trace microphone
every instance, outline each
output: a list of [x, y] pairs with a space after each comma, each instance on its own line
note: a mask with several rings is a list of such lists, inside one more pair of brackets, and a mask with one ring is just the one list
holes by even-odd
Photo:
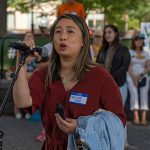
[[30, 50], [29, 46], [28, 46], [23, 43], [17, 42], [13, 42], [8, 46], [10, 47], [17, 50], [21, 50], [23, 52], [27, 52], [31, 53], [38, 52], [40, 56], [41, 54], [42, 56], [43, 50], [43, 48], [37, 46], [35, 47], [31, 50]]

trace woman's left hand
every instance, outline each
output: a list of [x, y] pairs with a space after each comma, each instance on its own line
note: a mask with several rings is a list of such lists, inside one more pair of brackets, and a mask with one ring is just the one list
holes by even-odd
[[59, 114], [56, 113], [55, 115], [56, 119], [56, 121], [60, 129], [67, 134], [74, 133], [77, 127], [77, 120], [76, 119], [66, 118], [65, 119], [65, 120], [61, 118]]

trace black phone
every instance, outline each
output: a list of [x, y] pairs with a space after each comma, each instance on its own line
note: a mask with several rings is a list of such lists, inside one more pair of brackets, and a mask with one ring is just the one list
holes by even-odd
[[56, 113], [57, 113], [64, 119], [65, 119], [64, 110], [64, 108], [61, 104], [57, 103], [56, 104]]

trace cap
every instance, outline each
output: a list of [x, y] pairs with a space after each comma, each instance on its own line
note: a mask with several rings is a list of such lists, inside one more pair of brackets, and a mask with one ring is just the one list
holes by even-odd
[[139, 39], [145, 39], [145, 35], [142, 33], [141, 33], [137, 35], [133, 38], [134, 40]]

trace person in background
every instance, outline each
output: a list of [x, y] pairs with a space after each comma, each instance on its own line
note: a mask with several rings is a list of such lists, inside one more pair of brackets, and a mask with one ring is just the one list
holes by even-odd
[[[110, 73], [116, 82], [119, 88], [121, 93], [123, 106], [124, 106], [127, 98], [127, 84], [126, 75], [129, 67], [130, 61], [130, 56], [128, 48], [123, 45], [119, 42], [119, 32], [118, 28], [114, 25], [107, 25], [104, 27], [103, 36], [103, 40], [101, 48], [97, 57], [97, 62], [103, 65], [106, 70]], [[128, 144], [126, 141], [125, 146], [125, 147], [129, 145]]]
[[124, 106], [127, 96], [127, 89], [126, 74], [128, 70], [130, 62], [130, 56], [128, 48], [123, 45], [119, 42], [119, 32], [118, 28], [114, 25], [106, 25], [104, 28], [103, 36], [103, 40], [101, 48], [97, 57], [97, 61], [98, 63], [103, 65], [106, 70], [110, 73], [116, 82], [120, 90], [122, 96], [123, 104]]
[[93, 38], [92, 43], [90, 47], [92, 60], [95, 62], [96, 62], [97, 56], [102, 44], [102, 40], [103, 36], [101, 31], [99, 30], [95, 30], [92, 36]]
[[[130, 52], [131, 57], [131, 61], [129, 69], [127, 78], [129, 91], [130, 93], [130, 108], [132, 112], [133, 110], [133, 123], [136, 125], [140, 125], [138, 124], [145, 125], [147, 124], [147, 111], [149, 110], [148, 103], [148, 97], [149, 81], [148, 74], [147, 74], [150, 69], [150, 63], [149, 65], [150, 59], [149, 54], [145, 51], [143, 50], [144, 42], [144, 38], [139, 35], [137, 36], [135, 36], [132, 41], [132, 46]], [[145, 79], [145, 83], [140, 87], [139, 85], [140, 81], [142, 81], [142, 83]], [[141, 111], [141, 122], [139, 116], [139, 115], [139, 111]], [[139, 100], [140, 98], [140, 102]]]
[[83, 4], [80, 3], [75, 1], [76, 0], [67, 0], [67, 1], [58, 7], [57, 16], [58, 17], [65, 14], [72, 14], [77, 15], [85, 19], [86, 18], [86, 14]]
[[[94, 63], [91, 59], [90, 54], [90, 40], [89, 31], [86, 22], [79, 16], [70, 14], [66, 14], [56, 19], [53, 25], [50, 36], [53, 42], [53, 47], [52, 54], [48, 62], [48, 66], [37, 71], [33, 73], [29, 81], [26, 75], [27, 69], [27, 62], [32, 60], [34, 57], [33, 55], [28, 57], [25, 63], [22, 67], [19, 73], [18, 78], [15, 83], [13, 90], [14, 101], [18, 107], [27, 108], [34, 113], [39, 107], [43, 123], [46, 133], [46, 139], [43, 145], [42, 150], [48, 150], [53, 149], [66, 150], [68, 141], [68, 134], [75, 133], [77, 126], [77, 120], [79, 116], [85, 116], [90, 115], [94, 112], [100, 108], [110, 111], [118, 118], [119, 124], [123, 127], [126, 123], [126, 118], [124, 113], [123, 106], [121, 100], [121, 96], [117, 85], [114, 81], [109, 73], [98, 64]], [[56, 111], [56, 103], [60, 103], [64, 107], [65, 119], [62, 118]], [[25, 43], [32, 49], [35, 45], [32, 40]], [[24, 89], [23, 93], [20, 89]], [[38, 54], [34, 52], [35, 56]]]

